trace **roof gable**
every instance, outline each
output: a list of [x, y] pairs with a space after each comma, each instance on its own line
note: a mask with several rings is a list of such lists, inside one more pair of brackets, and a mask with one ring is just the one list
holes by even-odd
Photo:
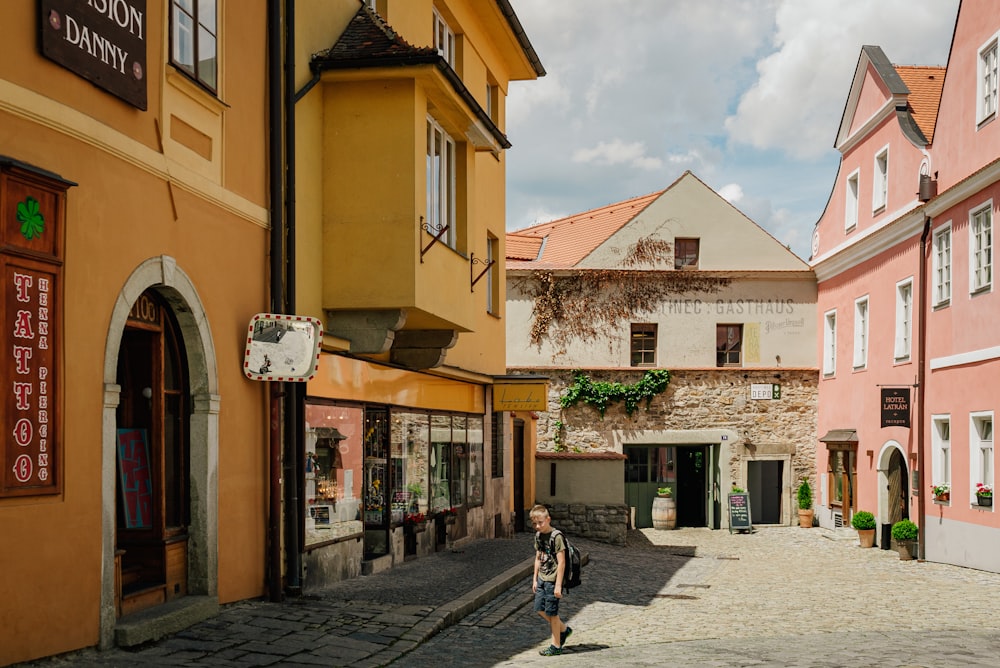
[[945, 68], [932, 66], [893, 66], [879, 46], [865, 45], [862, 49], [835, 143], [837, 149], [845, 153], [885, 120], [894, 114], [902, 132], [914, 146], [923, 147], [931, 143], [942, 92]]

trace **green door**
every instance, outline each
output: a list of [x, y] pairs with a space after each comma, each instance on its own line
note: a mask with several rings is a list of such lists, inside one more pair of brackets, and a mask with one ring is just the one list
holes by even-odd
[[639, 446], [626, 446], [623, 451], [627, 458], [625, 469], [625, 486], [626, 504], [635, 509], [635, 528], [652, 528], [652, 501], [657, 495], [658, 487], [669, 487], [676, 492], [676, 472], [675, 459], [677, 450], [675, 446], [643, 445]]

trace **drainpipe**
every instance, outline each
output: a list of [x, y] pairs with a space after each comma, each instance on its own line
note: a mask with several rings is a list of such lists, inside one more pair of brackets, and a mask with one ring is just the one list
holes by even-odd
[[[286, 475], [285, 480], [286, 504], [286, 593], [290, 596], [301, 596], [302, 553], [303, 547], [301, 532], [303, 507], [299, 497], [303, 473], [300, 464], [303, 445], [300, 441], [299, 427], [304, 417], [304, 383], [286, 383], [285, 428]], [[285, 130], [285, 204], [286, 208], [285, 247], [285, 276], [286, 300], [289, 313], [296, 313], [295, 274], [296, 264], [295, 241], [295, 104], [294, 100], [295, 40], [295, 0], [285, 0], [285, 55], [284, 94], [283, 98]]]
[[[281, 76], [282, 0], [267, 0], [267, 40], [269, 148], [270, 288], [270, 310], [274, 313], [284, 313], [283, 294], [282, 238], [283, 226], [283, 158], [281, 124]], [[268, 531], [268, 588], [270, 601], [277, 602], [282, 599], [281, 580], [281, 551], [280, 528], [281, 498], [281, 430], [280, 417], [283, 392], [277, 383], [268, 383], [270, 407], [269, 414], [269, 496]]]
[[919, 276], [918, 339], [917, 394], [916, 417], [917, 433], [918, 491], [918, 559], [925, 559], [926, 528], [925, 519], [925, 459], [924, 446], [925, 436], [924, 423], [925, 389], [926, 329], [928, 291], [926, 286], [927, 276], [927, 241], [931, 229], [932, 219], [925, 215], [924, 226], [920, 241]]

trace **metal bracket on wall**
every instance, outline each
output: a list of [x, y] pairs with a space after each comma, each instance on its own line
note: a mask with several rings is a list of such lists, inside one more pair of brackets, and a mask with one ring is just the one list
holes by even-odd
[[[490, 269], [496, 262], [496, 260], [490, 260], [476, 259], [474, 253], [470, 253], [470, 292], [474, 292], [474, 286]], [[478, 264], [484, 265], [484, 269], [477, 275], [479, 276], [474, 275], [474, 266]]]
[[440, 241], [449, 228], [449, 226], [445, 225], [440, 227], [423, 222], [424, 220], [422, 215], [420, 218], [420, 229], [430, 234], [435, 235], [432, 241], [425, 247], [421, 250], [420, 257], [420, 261], [422, 264], [425, 253], [438, 242]]

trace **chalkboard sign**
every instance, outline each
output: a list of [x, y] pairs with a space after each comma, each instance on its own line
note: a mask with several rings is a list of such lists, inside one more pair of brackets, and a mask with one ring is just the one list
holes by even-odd
[[731, 493], [728, 495], [729, 505], [729, 529], [731, 534], [735, 530], [743, 530], [752, 531], [751, 514], [749, 496], [747, 493]]

